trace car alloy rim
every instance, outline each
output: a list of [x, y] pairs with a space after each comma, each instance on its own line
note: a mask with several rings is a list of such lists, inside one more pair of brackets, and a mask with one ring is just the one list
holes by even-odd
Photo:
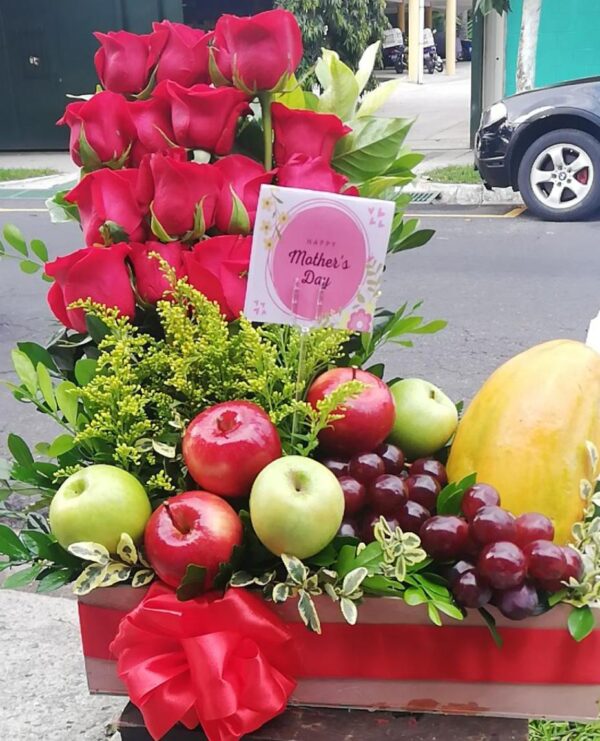
[[580, 204], [587, 196], [591, 189], [595, 175], [593, 163], [586, 151], [574, 144], [560, 143], [548, 147], [541, 152], [534, 161], [530, 174], [530, 185], [537, 200], [549, 208], [557, 210], [563, 210], [570, 209]]

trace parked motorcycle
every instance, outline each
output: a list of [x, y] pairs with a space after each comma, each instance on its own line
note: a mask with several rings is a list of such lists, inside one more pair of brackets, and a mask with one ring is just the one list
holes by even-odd
[[384, 34], [382, 47], [384, 67], [393, 67], [399, 75], [406, 69], [406, 58], [404, 41], [402, 31], [396, 28], [384, 30]]

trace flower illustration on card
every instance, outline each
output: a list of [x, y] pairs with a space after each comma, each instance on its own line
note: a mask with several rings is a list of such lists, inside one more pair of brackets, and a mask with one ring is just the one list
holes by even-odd
[[265, 219], [261, 223], [260, 227], [260, 231], [264, 233], [264, 234], [268, 234], [272, 229], [272, 225], [271, 222]]
[[288, 223], [289, 221], [289, 214], [286, 212], [281, 212], [278, 216], [278, 220], [280, 225], [284, 225]]
[[347, 328], [352, 331], [361, 332], [370, 332], [372, 327], [372, 317], [368, 312], [362, 309], [358, 309], [351, 314], [347, 324]]
[[275, 204], [273, 197], [268, 196], [264, 198], [263, 197], [261, 204], [262, 208], [267, 211], [273, 209], [273, 208]]

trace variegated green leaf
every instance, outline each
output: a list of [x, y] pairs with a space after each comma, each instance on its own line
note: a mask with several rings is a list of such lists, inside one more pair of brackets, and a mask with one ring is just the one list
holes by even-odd
[[151, 567], [149, 563], [145, 558], [142, 552], [138, 550], [138, 560], [141, 565], [149, 569], [151, 569]]
[[270, 583], [276, 576], [276, 571], [271, 571], [273, 572], [268, 572], [254, 578], [254, 583], [259, 586], [263, 587]]
[[324, 584], [324, 590], [325, 592], [332, 600], [337, 602], [340, 599], [336, 591], [334, 586], [330, 582]]
[[588, 440], [585, 443], [588, 454], [590, 462], [591, 469], [594, 476], [598, 473], [598, 465], [600, 457], [596, 445], [592, 441]]
[[356, 604], [351, 600], [343, 596], [340, 601], [340, 608], [343, 616], [347, 623], [351, 625], [355, 625], [357, 621], [358, 615], [358, 610]]
[[594, 488], [590, 481], [586, 479], [580, 479], [580, 496], [582, 500], [587, 501], [591, 496], [593, 494]]
[[73, 584], [73, 593], [79, 596], [82, 596], [101, 586], [107, 568], [107, 564], [104, 565], [96, 563], [92, 563], [85, 569]]
[[117, 554], [124, 563], [131, 565], [136, 565], [138, 562], [138, 556], [136, 547], [130, 535], [126, 533], [122, 533], [117, 548]]
[[394, 576], [397, 581], [401, 583], [405, 580], [407, 572], [407, 563], [405, 558], [399, 558], [396, 562], [394, 570]]
[[282, 553], [281, 557], [290, 578], [295, 584], [300, 585], [304, 584], [308, 576], [308, 570], [299, 558]]
[[299, 590], [298, 611], [303, 622], [309, 629], [318, 634], [321, 634], [321, 627], [320, 620], [313, 601], [310, 595], [303, 589]]
[[105, 569], [102, 581], [100, 584], [101, 587], [108, 587], [121, 582], [127, 581], [131, 573], [131, 567], [125, 564], [115, 562], [111, 562]]
[[279, 583], [274, 586], [271, 596], [272, 602], [280, 603], [285, 602], [289, 597], [291, 592], [290, 588], [287, 584], [283, 583]]
[[79, 558], [99, 564], [103, 566], [107, 565], [110, 559], [110, 555], [108, 551], [103, 545], [91, 542], [79, 542], [73, 544], [68, 547], [68, 551]]
[[343, 581], [342, 588], [343, 593], [345, 596], [349, 596], [358, 589], [368, 574], [368, 570], [362, 566], [349, 572], [345, 577]]
[[151, 583], [155, 576], [155, 573], [150, 569], [141, 569], [136, 572], [133, 577], [132, 582], [132, 588], [140, 588], [146, 586]]
[[239, 571], [234, 573], [231, 577], [228, 584], [232, 587], [246, 587], [254, 584], [255, 579], [250, 573], [243, 571]]

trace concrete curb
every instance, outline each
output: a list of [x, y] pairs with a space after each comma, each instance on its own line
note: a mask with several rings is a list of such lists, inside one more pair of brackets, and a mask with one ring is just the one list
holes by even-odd
[[449, 205], [490, 205], [523, 206], [523, 201], [519, 192], [514, 192], [511, 188], [498, 189], [490, 191], [485, 188], [483, 184], [455, 184], [437, 183], [421, 177], [405, 188], [406, 193], [424, 193], [433, 191], [440, 194], [436, 200], [437, 203]]
[[0, 182], [0, 195], [3, 190], [13, 190], [17, 189], [28, 190], [48, 190], [55, 187], [65, 185], [76, 182], [78, 177], [77, 171], [72, 173], [61, 173], [54, 175], [49, 175]]

